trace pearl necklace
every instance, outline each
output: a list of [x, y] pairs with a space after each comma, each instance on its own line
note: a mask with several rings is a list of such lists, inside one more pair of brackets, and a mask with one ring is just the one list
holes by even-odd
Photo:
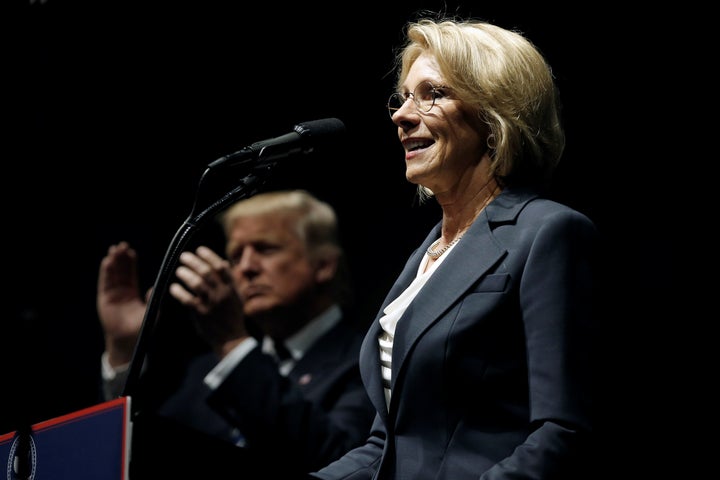
[[437, 240], [430, 245], [426, 251], [426, 253], [429, 257], [433, 259], [437, 259], [451, 247], [457, 243], [461, 239], [463, 235], [461, 235], [455, 239], [440, 250], [433, 250], [434, 247], [439, 243], [441, 239]]

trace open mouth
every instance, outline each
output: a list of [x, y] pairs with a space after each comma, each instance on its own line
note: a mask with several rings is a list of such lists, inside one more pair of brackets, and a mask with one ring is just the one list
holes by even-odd
[[424, 139], [410, 139], [412, 140], [407, 140], [402, 143], [407, 151], [415, 151], [423, 149], [428, 147], [432, 145], [435, 141]]

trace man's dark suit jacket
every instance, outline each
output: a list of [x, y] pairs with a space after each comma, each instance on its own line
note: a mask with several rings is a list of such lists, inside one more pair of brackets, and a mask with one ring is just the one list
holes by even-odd
[[[177, 420], [202, 436], [201, 447], [195, 451], [186, 447], [187, 457], [174, 459], [197, 474], [197, 462], [209, 462], [205, 474], [212, 470], [222, 470], [217, 465], [230, 463], [238, 476], [228, 477], [241, 479], [270, 478], [305, 478], [305, 474], [338, 458], [350, 449], [363, 443], [368, 436], [375, 412], [362, 384], [358, 367], [360, 345], [365, 332], [345, 318], [310, 347], [287, 377], [282, 376], [273, 357], [262, 353], [259, 347], [251, 351], [235, 368], [214, 393], [203, 382], [204, 377], [217, 363], [217, 357], [211, 354], [200, 356], [192, 362], [180, 388], [159, 410], [161, 418]], [[244, 447], [225, 448], [241, 437], [245, 443]], [[206, 452], [208, 445], [214, 445], [212, 452]], [[198, 458], [200, 450], [207, 458]]]

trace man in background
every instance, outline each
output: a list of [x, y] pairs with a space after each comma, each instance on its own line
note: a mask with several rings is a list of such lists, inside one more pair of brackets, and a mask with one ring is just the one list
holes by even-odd
[[[305, 473], [334, 460], [366, 439], [375, 413], [362, 386], [358, 366], [359, 349], [365, 332], [348, 315], [349, 282], [343, 252], [338, 240], [337, 216], [331, 206], [302, 190], [261, 193], [233, 204], [219, 216], [226, 239], [225, 258], [205, 246], [181, 253], [176, 273], [178, 281], [170, 286], [169, 294], [194, 313], [198, 333], [208, 346], [208, 351], [192, 359], [178, 389], [165, 400], [157, 412], [164, 418], [175, 420], [206, 436], [236, 445], [245, 475], [238, 478], [304, 478]], [[97, 308], [106, 341], [102, 358], [104, 399], [111, 399], [121, 394], [146, 310], [146, 301], [139, 291], [136, 253], [126, 241], [111, 246], [101, 262], [98, 281]], [[189, 456], [174, 455], [167, 458], [153, 457], [152, 466], [144, 465], [145, 474], [152, 469], [167, 474], [169, 467], [186, 474], [195, 468], [207, 475], [218, 460], [204, 457], [197, 465]]]

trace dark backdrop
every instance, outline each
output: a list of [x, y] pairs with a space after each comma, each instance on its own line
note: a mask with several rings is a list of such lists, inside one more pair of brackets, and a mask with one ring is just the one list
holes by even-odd
[[[7, 312], [3, 321], [6, 402], [0, 422], [0, 433], [93, 404], [102, 340], [94, 305], [98, 264], [110, 244], [127, 239], [139, 252], [143, 289], [151, 286], [170, 240], [190, 212], [198, 181], [208, 162], [254, 142], [286, 133], [298, 122], [328, 117], [339, 117], [347, 126], [347, 140], [343, 148], [287, 161], [271, 179], [279, 186], [307, 188], [336, 206], [355, 284], [359, 308], [371, 318], [405, 260], [440, 215], [434, 204], [417, 206], [413, 186], [405, 181], [402, 153], [384, 104], [392, 88], [393, 48], [399, 45], [403, 23], [423, 7], [471, 14], [526, 33], [546, 55], [554, 69], [563, 100], [568, 144], [553, 192], [554, 196], [592, 217], [605, 239], [603, 332], [604, 372], [624, 385], [653, 378], [656, 360], [635, 349], [634, 337], [653, 321], [667, 288], [655, 258], [670, 250], [668, 240], [656, 230], [665, 213], [651, 206], [658, 179], [649, 149], [647, 84], [655, 54], [637, 39], [647, 20], [620, 14], [610, 6], [563, 9], [562, 16], [554, 5], [525, 6], [469, 3], [473, 6], [443, 2], [391, 2], [320, 6], [298, 1], [285, 6], [272, 2], [169, 2], [151, 7], [148, 2], [70, 2], [31, 1], [9, 18], [18, 32], [13, 38], [7, 71], [13, 83], [5, 165], [5, 260]], [[640, 411], [639, 399], [611, 397], [609, 405]], [[209, 227], [208, 242], [219, 240]]]

